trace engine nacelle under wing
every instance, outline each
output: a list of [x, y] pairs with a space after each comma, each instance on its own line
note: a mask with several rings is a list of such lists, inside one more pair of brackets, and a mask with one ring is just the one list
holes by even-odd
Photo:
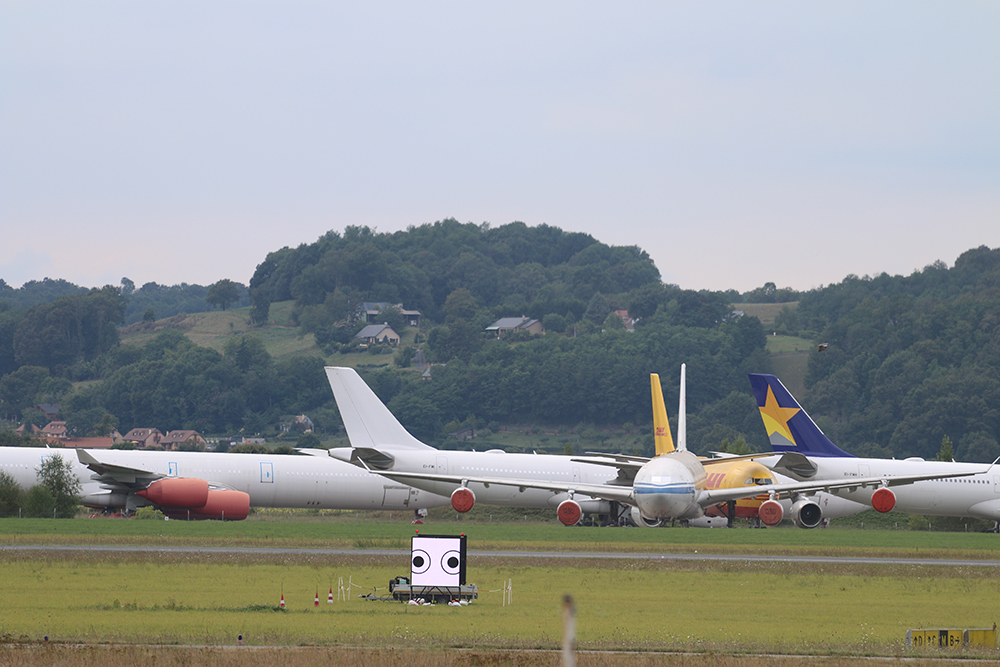
[[649, 528], [662, 526], [662, 521], [660, 520], [652, 521], [648, 520], [642, 516], [640, 511], [635, 506], [631, 510], [631, 520], [636, 526]]
[[583, 512], [581, 507], [576, 501], [568, 499], [561, 502], [557, 508], [557, 516], [562, 524], [568, 526], [576, 525], [581, 520]]
[[475, 503], [475, 495], [473, 491], [466, 487], [461, 487], [454, 490], [450, 497], [451, 505], [456, 512], [463, 513], [470, 511], [473, 507]]
[[169, 517], [184, 520], [219, 520], [234, 521], [246, 519], [249, 513], [250, 499], [249, 494], [240, 491], [221, 489], [223, 490], [209, 490], [207, 504], [198, 508], [163, 508], [164, 514]]
[[136, 494], [148, 500], [156, 506], [170, 508], [200, 508], [205, 506], [209, 499], [209, 486], [206, 480], [194, 478], [168, 478], [154, 481], [145, 489]]
[[819, 505], [810, 499], [806, 498], [802, 498], [792, 505], [791, 512], [792, 518], [796, 526], [802, 528], [814, 528], [822, 522], [823, 517], [822, 510]]

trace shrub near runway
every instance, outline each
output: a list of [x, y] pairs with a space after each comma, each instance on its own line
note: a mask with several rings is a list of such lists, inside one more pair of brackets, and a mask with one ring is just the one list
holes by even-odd
[[[393, 602], [367, 602], [356, 598], [328, 605], [325, 592], [341, 578], [368, 587], [384, 587], [390, 577], [407, 573], [406, 558], [221, 556], [189, 554], [93, 555], [27, 555], [7, 552], [0, 555], [6, 585], [0, 591], [0, 636], [38, 640], [44, 633], [57, 641], [230, 644], [242, 633], [248, 644], [459, 647], [558, 647], [561, 635], [561, 595], [571, 593], [578, 603], [578, 637], [581, 647], [648, 650], [658, 648], [691, 650], [896, 653], [910, 627], [983, 627], [1000, 616], [1000, 574], [993, 568], [971, 568], [801, 565], [769, 562], [714, 564], [648, 561], [556, 563], [535, 559], [472, 559], [468, 578], [480, 585], [482, 599], [467, 607], [413, 607]], [[497, 590], [507, 578], [513, 581], [514, 604], [504, 608]], [[283, 590], [288, 608], [283, 612], [274, 610]], [[312, 605], [317, 589], [322, 599], [318, 609]]]

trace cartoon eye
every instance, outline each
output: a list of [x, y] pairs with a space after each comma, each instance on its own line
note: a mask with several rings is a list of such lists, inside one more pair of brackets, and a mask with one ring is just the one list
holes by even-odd
[[441, 568], [446, 574], [456, 575], [460, 573], [460, 552], [453, 550], [445, 553], [441, 559]]
[[413, 574], [424, 574], [430, 567], [431, 563], [431, 559], [425, 550], [413, 550], [411, 558], [411, 566]]

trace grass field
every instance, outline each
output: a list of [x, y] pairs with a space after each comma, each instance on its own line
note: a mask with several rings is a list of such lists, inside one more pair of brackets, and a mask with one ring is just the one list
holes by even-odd
[[[607, 649], [806, 653], [892, 653], [900, 651], [907, 627], [983, 627], [1000, 613], [1000, 574], [992, 568], [907, 567], [818, 565], [809, 567], [784, 563], [685, 563], [669, 561], [583, 562], [480, 558], [469, 563], [469, 581], [480, 585], [481, 599], [467, 607], [414, 607], [394, 602], [374, 602], [358, 599], [359, 592], [384, 594], [387, 580], [408, 571], [408, 557], [343, 557], [173, 554], [74, 554], [49, 555], [5, 553], [0, 556], [6, 584], [0, 591], [0, 607], [8, 611], [0, 624], [0, 635], [36, 640], [47, 634], [52, 641], [222, 645], [234, 643], [241, 633], [246, 644], [530, 648], [557, 648], [561, 637], [561, 598], [568, 593], [577, 601], [577, 639], [582, 648]], [[348, 601], [327, 603], [327, 594], [341, 582], [356, 584]], [[512, 581], [513, 603], [504, 607], [500, 590], [504, 581]], [[283, 612], [277, 607], [282, 594], [287, 604]], [[313, 606], [317, 591], [321, 597], [320, 607]]]
[[[318, 646], [302, 664], [341, 664], [343, 646], [374, 650], [373, 664], [388, 664], [396, 650], [420, 647], [429, 663], [458, 648], [486, 664], [558, 664], [554, 653], [508, 653], [526, 649], [558, 649], [561, 637], [561, 597], [571, 593], [578, 608], [577, 637], [581, 649], [640, 652], [629, 657], [596, 653], [579, 664], [647, 664], [649, 651], [686, 651], [748, 662], [656, 662], [660, 664], [782, 664], [739, 655], [756, 652], [837, 655], [902, 655], [905, 629], [920, 627], [985, 627], [1000, 617], [1000, 570], [988, 567], [793, 564], [774, 561], [707, 562], [469, 557], [468, 580], [480, 586], [480, 600], [466, 607], [418, 607], [357, 599], [360, 593], [383, 593], [390, 577], [407, 574], [411, 524], [342, 513], [336, 516], [256, 520], [235, 523], [89, 520], [0, 520], [0, 544], [108, 544], [250, 546], [399, 549], [399, 556], [330, 556], [305, 552], [292, 555], [0, 551], [4, 585], [0, 590], [0, 664], [41, 664], [36, 642], [47, 634], [51, 642], [233, 646], [241, 633], [247, 647]], [[859, 530], [736, 530], [571, 528], [542, 525], [489, 525], [443, 521], [418, 527], [425, 534], [468, 534], [470, 550], [543, 550], [874, 555], [938, 558], [997, 558], [997, 535]], [[178, 653], [178, 664], [227, 664], [232, 653], [206, 648], [203, 654]], [[111, 667], [118, 654], [86, 662], [94, 653], [60, 653], [67, 665], [98, 664]], [[354, 583], [348, 600], [327, 604], [327, 592]], [[24, 644], [17, 661], [4, 659], [4, 644]], [[505, 607], [499, 590], [510, 579], [514, 603]], [[981, 651], [962, 654], [996, 658], [999, 654]], [[283, 593], [287, 609], [276, 608]]]

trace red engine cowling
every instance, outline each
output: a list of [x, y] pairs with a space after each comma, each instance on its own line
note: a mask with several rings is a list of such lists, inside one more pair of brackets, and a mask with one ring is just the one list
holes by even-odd
[[779, 502], [772, 500], [767, 500], [758, 507], [758, 516], [765, 525], [774, 526], [780, 523], [783, 518], [783, 509]]
[[154, 481], [145, 490], [137, 492], [137, 495], [142, 496], [157, 506], [172, 508], [200, 508], [205, 506], [209, 498], [209, 486], [206, 480], [191, 478], [171, 478]]
[[871, 502], [872, 508], [881, 513], [886, 513], [890, 511], [894, 508], [896, 500], [894, 493], [888, 488], [883, 487], [876, 490], [872, 495]]
[[454, 490], [450, 497], [451, 504], [456, 512], [463, 513], [470, 511], [473, 507], [475, 503], [475, 497], [474, 492], [466, 487], [461, 487]]
[[192, 518], [237, 521], [246, 519], [249, 513], [250, 497], [248, 493], [232, 490], [209, 490], [207, 503], [202, 507], [192, 510]]
[[567, 526], [576, 525], [582, 517], [582, 509], [580, 505], [573, 500], [565, 500], [558, 505], [557, 510], [557, 516], [561, 523]]

